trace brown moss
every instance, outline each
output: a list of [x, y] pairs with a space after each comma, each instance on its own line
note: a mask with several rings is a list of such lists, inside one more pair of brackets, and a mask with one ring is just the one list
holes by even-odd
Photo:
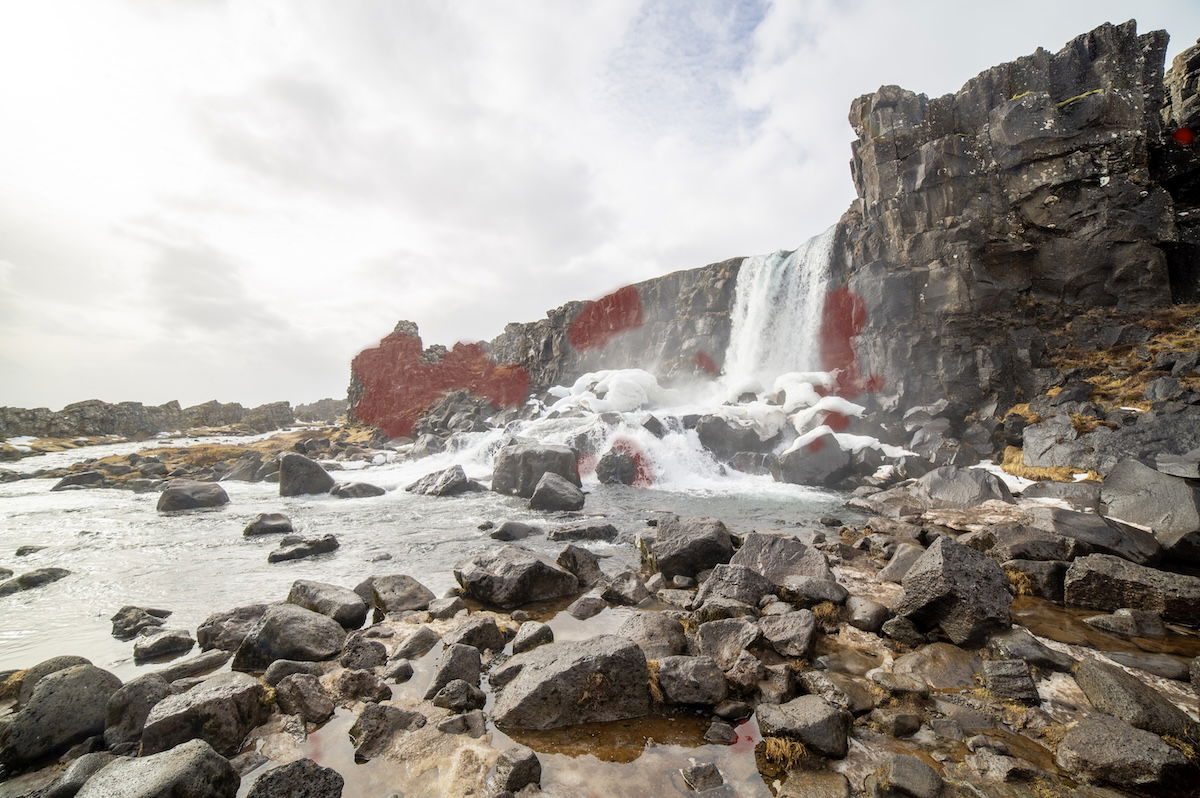
[[655, 704], [663, 704], [665, 701], [659, 681], [659, 674], [661, 666], [659, 661], [655, 659], [647, 660], [648, 678], [648, 685], [651, 698]]
[[1196, 764], [1200, 764], [1200, 753], [1197, 749], [1197, 741], [1184, 739], [1174, 735], [1163, 735], [1163, 740], [1170, 745], [1178, 750], [1190, 761]]
[[1070, 413], [1069, 417], [1076, 432], [1081, 435], [1087, 434], [1102, 426], [1112, 429], [1116, 429], [1117, 425], [1108, 421], [1074, 413]]
[[[1036, 481], [1073, 482], [1077, 473], [1086, 473], [1080, 469], [1075, 469], [1066, 466], [1056, 467], [1035, 467], [1024, 465], [1023, 450], [1017, 447], [1007, 446], [1001, 459], [1000, 466], [1005, 472], [1015, 476]], [[1102, 479], [1095, 471], [1087, 471], [1087, 479], [1098, 481]]]
[[801, 742], [778, 736], [765, 736], [756, 748], [756, 753], [768, 762], [783, 771], [789, 771], [803, 766], [809, 761], [811, 756], [805, 745]]
[[840, 622], [840, 612], [838, 606], [829, 601], [825, 601], [814, 606], [811, 610], [819, 626], [828, 634], [836, 633]]
[[1016, 415], [1022, 417], [1030, 424], [1040, 423], [1044, 419], [1039, 415], [1031, 410], [1029, 403], [1021, 403], [1015, 405], [1009, 409], [1005, 415]]
[[1015, 569], [1005, 569], [1004, 572], [1010, 585], [1014, 591], [1015, 595], [1020, 596], [1036, 595], [1034, 588], [1029, 578], [1025, 573]]

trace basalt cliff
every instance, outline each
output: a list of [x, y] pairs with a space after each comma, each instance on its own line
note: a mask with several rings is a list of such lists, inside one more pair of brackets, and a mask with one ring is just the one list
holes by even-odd
[[[1200, 127], [1200, 44], [1185, 51], [1165, 70], [1166, 32], [1139, 34], [1133, 21], [1096, 28], [1052, 54], [1044, 50], [985, 71], [951, 95], [934, 98], [889, 85], [852, 102], [849, 119], [856, 135], [849, 168], [859, 197], [837, 223], [830, 283], [820, 326], [820, 367], [840, 373], [839, 391], [888, 416], [949, 398], [959, 417], [994, 418], [1045, 390], [1051, 355], [1082, 336], [1124, 344], [1122, 315], [1158, 311], [1200, 297], [1200, 155], [1192, 132]], [[423, 349], [415, 324], [401, 322], [393, 333], [354, 359], [349, 397], [352, 416], [396, 436], [410, 436], [430, 408], [445, 415], [445, 394], [459, 390], [499, 408], [519, 406], [528, 396], [597, 368], [645, 368], [669, 384], [718, 374], [724, 365], [740, 258], [736, 258], [628, 286], [599, 300], [567, 303], [536, 322], [510, 325], [492, 342]], [[1069, 328], [1072, 319], [1098, 310], [1109, 315], [1087, 328]]]

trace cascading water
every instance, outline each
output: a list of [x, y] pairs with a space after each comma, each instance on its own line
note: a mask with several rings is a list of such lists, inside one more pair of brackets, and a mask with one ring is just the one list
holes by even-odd
[[819, 368], [818, 338], [827, 286], [835, 227], [831, 227], [790, 253], [780, 252], [747, 258], [740, 267], [731, 317], [731, 337], [725, 360], [725, 381], [731, 390], [769, 390], [777, 377], [790, 372], [811, 372]]

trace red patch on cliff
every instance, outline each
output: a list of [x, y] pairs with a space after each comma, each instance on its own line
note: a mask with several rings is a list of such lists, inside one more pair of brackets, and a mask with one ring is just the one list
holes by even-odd
[[707, 352], [701, 351], [695, 352], [694, 360], [696, 368], [701, 371], [715, 377], [719, 374], [719, 368], [713, 358]]
[[392, 437], [409, 436], [419, 415], [450, 390], [464, 390], [486, 398], [499, 409], [523, 402], [529, 392], [529, 376], [522, 367], [515, 365], [497, 365], [487, 356], [480, 343], [457, 343], [439, 362], [422, 362], [422, 343], [419, 337], [395, 332], [382, 340], [378, 346], [363, 351], [352, 360], [352, 371], [363, 387], [362, 395], [354, 409], [355, 416], [361, 421], [379, 428]]
[[847, 398], [853, 398], [864, 392], [878, 391], [882, 386], [882, 379], [878, 374], [865, 378], [860, 374], [857, 356], [854, 349], [853, 338], [860, 333], [867, 320], [866, 308], [862, 298], [844, 286], [826, 293], [819, 339], [822, 368], [827, 371], [836, 372], [836, 383], [832, 390], [834, 394]]
[[1191, 146], [1195, 140], [1195, 133], [1191, 128], [1185, 127], [1181, 127], [1172, 132], [1172, 137], [1175, 142], [1182, 146]]
[[570, 325], [567, 331], [568, 341], [577, 351], [604, 347], [618, 333], [639, 327], [643, 324], [641, 299], [634, 286], [626, 286], [598, 300], [587, 303]]

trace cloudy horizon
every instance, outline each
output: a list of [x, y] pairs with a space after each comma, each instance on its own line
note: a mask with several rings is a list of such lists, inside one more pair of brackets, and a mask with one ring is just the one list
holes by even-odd
[[981, 70], [1043, 48], [1053, 51], [1099, 24], [1137, 18], [1141, 32], [1164, 27], [1173, 35], [1167, 61], [1200, 37], [1200, 5], [1190, 2], [1017, 2], [992, 15], [955, 3], [819, 2], [636, 2], [391, 3], [212, 0], [160, 4], [123, 0], [53, 0], [6, 4], [0, 12], [0, 103], [4, 113], [0, 174], [0, 405], [58, 408], [88, 398], [191, 405], [214, 398], [251, 405], [344, 396], [351, 358], [406, 318], [418, 322], [425, 344], [493, 338], [507, 322], [537, 320], [549, 309], [681, 268], [796, 246], [834, 223], [851, 202], [849, 105], [854, 98], [889, 83], [934, 96], [956, 90]]

